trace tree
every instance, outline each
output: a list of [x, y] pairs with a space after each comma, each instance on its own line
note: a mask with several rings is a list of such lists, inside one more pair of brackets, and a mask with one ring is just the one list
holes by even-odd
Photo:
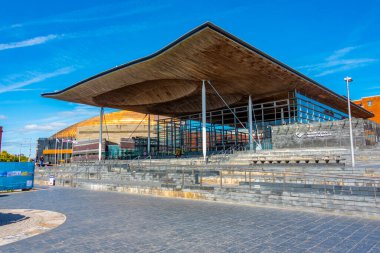
[[0, 154], [0, 162], [18, 162], [20, 160], [22, 162], [27, 162], [28, 160], [28, 158], [22, 154], [20, 158], [19, 155], [13, 155], [9, 153], [6, 151], [2, 151]]

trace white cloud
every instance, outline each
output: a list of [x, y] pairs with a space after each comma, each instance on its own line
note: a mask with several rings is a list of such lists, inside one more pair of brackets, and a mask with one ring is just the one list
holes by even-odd
[[[74, 69], [73, 67], [65, 67], [67, 68], [62, 68], [49, 73], [32, 73], [31, 75], [28, 79], [16, 82], [13, 82], [9, 85], [5, 85], [0, 83], [0, 93], [10, 92], [21, 88], [27, 86], [31, 84], [40, 82], [50, 78], [70, 73], [75, 70]], [[9, 82], [11, 81], [6, 81]]]
[[167, 4], [151, 5], [146, 3], [142, 3], [130, 1], [115, 3], [109, 4], [95, 5], [93, 4], [89, 7], [59, 14], [52, 16], [44, 17], [29, 22], [23, 23], [19, 23], [11, 25], [1, 27], [0, 30], [12, 29], [16, 28], [29, 26], [34, 25], [50, 25], [53, 23], [67, 23], [90, 22], [114, 19], [118, 19], [128, 17], [130, 16], [156, 12], [167, 8], [171, 6]]
[[0, 51], [4, 50], [17, 48], [26, 47], [42, 44], [43, 44], [51, 40], [58, 38], [58, 35], [52, 34], [45, 36], [41, 36], [26, 40], [17, 42], [13, 42], [0, 44]]
[[52, 123], [42, 124], [28, 124], [24, 126], [24, 130], [27, 131], [48, 131], [59, 130], [64, 127], [68, 125], [67, 124], [62, 122], [50, 122]]
[[8, 118], [4, 115], [0, 115], [0, 120], [3, 120]]
[[360, 46], [350, 46], [352, 47], [347, 47], [334, 51], [334, 53], [325, 59], [328, 61], [333, 61], [335, 60], [343, 57], [350, 52], [358, 48]]
[[15, 100], [0, 100], [0, 105], [6, 105], [21, 104], [26, 104], [31, 102], [34, 100], [17, 100], [13, 99]]
[[374, 86], [367, 88], [367, 90], [373, 90], [380, 89], [380, 86]]
[[378, 59], [370, 58], [356, 58], [344, 59], [349, 53], [356, 49], [360, 48], [362, 46], [352, 46], [350, 47], [346, 47], [335, 51], [329, 56], [321, 63], [301, 66], [298, 68], [302, 69], [306, 69], [308, 71], [313, 73], [317, 77], [328, 75], [333, 73], [340, 72], [361, 67], [365, 66], [371, 63], [378, 61]]
[[35, 91], [43, 91], [47, 89], [36, 88], [34, 89], [28, 88], [16, 88], [18, 89], [13, 89], [12, 92], [20, 92]]
[[63, 111], [55, 112], [53, 116], [46, 117], [42, 119], [42, 123], [46, 122], [46, 123], [54, 121], [64, 122], [68, 124], [73, 124], [85, 119], [95, 116], [99, 115], [99, 108], [97, 107], [85, 105], [77, 105], [71, 110], [67, 110]]

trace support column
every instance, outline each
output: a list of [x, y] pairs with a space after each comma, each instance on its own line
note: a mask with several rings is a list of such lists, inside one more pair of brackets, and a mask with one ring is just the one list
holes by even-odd
[[151, 118], [149, 113], [148, 115], [148, 130], [147, 145], [147, 154], [150, 155], [151, 147]]
[[99, 145], [98, 156], [100, 162], [102, 159], [102, 131], [103, 119], [104, 109], [102, 106], [100, 109], [100, 117], [99, 134]]
[[222, 142], [223, 150], [225, 150], [225, 135], [224, 120], [224, 111], [222, 108], [221, 112], [222, 124]]
[[253, 144], [253, 134], [252, 127], [253, 129], [252, 112], [252, 102], [251, 95], [249, 96], [248, 107], [248, 116], [249, 132], [249, 149], [252, 151], [254, 149]]
[[159, 154], [160, 150], [160, 122], [159, 115], [157, 115], [157, 121], [156, 126], [157, 134], [156, 132], [157, 136], [157, 154]]
[[203, 80], [202, 83], [202, 145], [204, 160], [206, 162], [207, 151], [206, 136], [207, 136], [206, 131], [206, 95], [205, 80]]
[[237, 119], [236, 108], [233, 109], [234, 121], [234, 127], [235, 143], [235, 149], [238, 143], [238, 135], [237, 122], [236, 117]]

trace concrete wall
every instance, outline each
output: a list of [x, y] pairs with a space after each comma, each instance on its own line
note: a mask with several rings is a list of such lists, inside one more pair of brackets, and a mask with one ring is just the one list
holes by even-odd
[[[272, 136], [273, 148], [302, 148], [325, 147], [350, 147], [349, 123], [348, 118], [344, 120], [324, 122], [319, 122], [308, 124], [296, 124], [276, 126], [272, 126]], [[366, 145], [365, 141], [364, 120], [353, 118], [353, 127], [354, 143], [355, 147], [363, 147]]]
[[260, 206], [288, 208], [315, 211], [323, 211], [331, 213], [354, 215], [362, 217], [380, 218], [380, 204], [375, 197], [366, 195], [340, 195], [332, 193], [332, 187], [323, 192], [318, 191], [310, 192], [305, 186], [305, 191], [292, 191], [292, 188], [278, 189], [275, 187], [259, 187], [255, 183], [255, 189], [251, 190], [245, 189], [237, 190], [234, 188], [218, 188], [194, 187], [190, 188], [170, 187], [161, 186], [157, 187], [153, 187], [130, 185], [103, 184], [95, 182], [80, 182], [75, 185], [79, 187], [92, 190], [111, 191], [123, 192], [137, 194], [146, 194], [167, 197], [173, 197], [226, 202], [241, 204], [248, 204]]
[[[149, 194], [168, 197], [175, 197], [258, 205], [332, 212], [371, 217], [380, 219], [380, 183], [378, 176], [353, 176], [351, 172], [339, 167], [336, 173], [310, 174], [305, 174], [302, 168], [298, 169], [293, 166], [288, 170], [283, 169], [277, 172], [269, 172], [221, 171], [215, 171], [185, 170], [161, 170], [132, 168], [128, 165], [105, 165], [97, 165], [81, 166], [80, 172], [70, 173], [70, 168], [57, 171], [56, 176], [58, 184], [95, 190], [102, 190], [141, 194]], [[39, 180], [48, 180], [49, 172], [44, 175], [40, 173], [36, 175]], [[321, 169], [328, 171], [328, 164], [324, 164]]]

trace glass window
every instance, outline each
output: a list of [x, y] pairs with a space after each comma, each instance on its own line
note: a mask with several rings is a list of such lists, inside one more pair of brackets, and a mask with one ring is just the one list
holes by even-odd
[[368, 106], [372, 106], [372, 101], [368, 101], [367, 104]]

